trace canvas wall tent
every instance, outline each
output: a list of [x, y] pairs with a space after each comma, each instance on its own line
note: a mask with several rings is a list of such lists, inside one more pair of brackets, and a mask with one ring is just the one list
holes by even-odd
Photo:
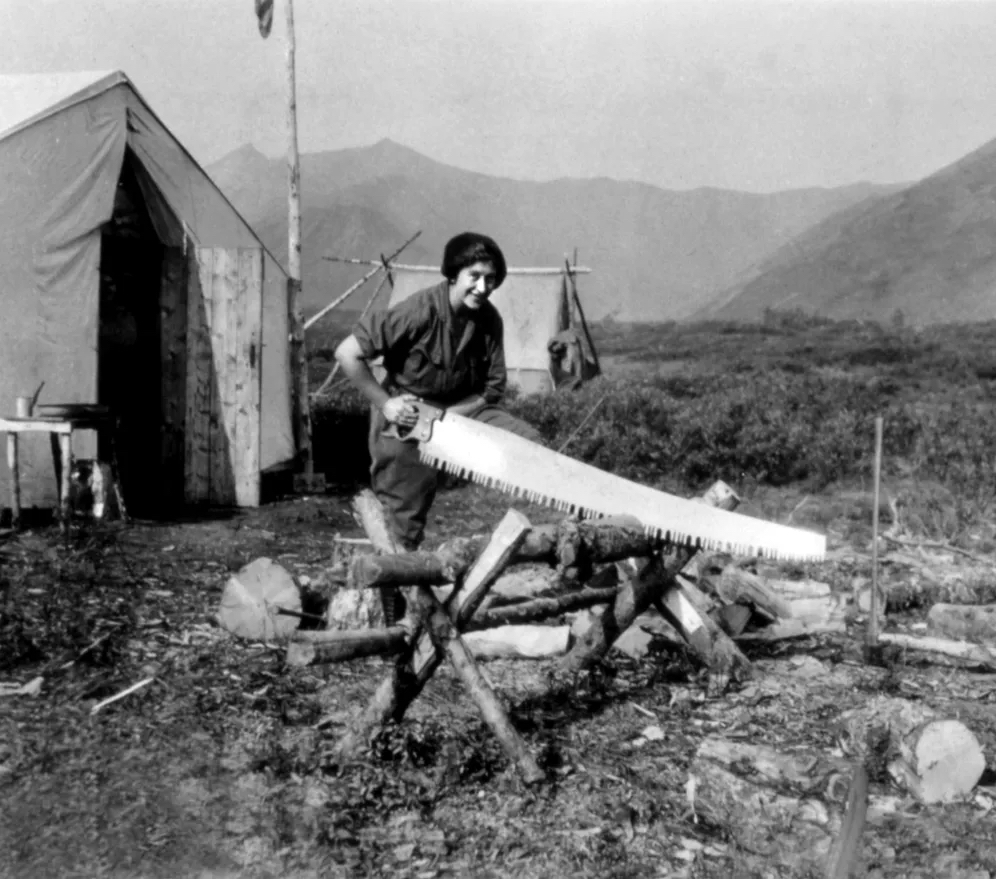
[[[293, 458], [285, 273], [193, 158], [170, 133], [122, 72], [0, 77], [0, 326], [0, 411], [11, 415], [17, 395], [29, 395], [45, 381], [41, 402], [109, 404], [122, 415], [124, 484], [131, 506], [152, 512], [186, 502], [247, 505], [259, 503], [261, 473]], [[47, 436], [28, 434], [22, 438], [22, 488], [25, 505], [46, 505], [55, 501], [53, 471]], [[93, 457], [98, 438], [82, 434], [77, 453]], [[0, 467], [0, 507], [9, 496], [7, 468]]]
[[[492, 295], [491, 300], [503, 318], [505, 352], [510, 384], [515, 386], [523, 393], [547, 392], [566, 383], [574, 384], [593, 377], [598, 373], [597, 358], [581, 326], [566, 271], [558, 268], [510, 268], [505, 281]], [[383, 308], [403, 301], [416, 292], [442, 280], [438, 267], [393, 264], [393, 287], [384, 297]], [[550, 351], [550, 343], [558, 337], [561, 341], [557, 357]]]

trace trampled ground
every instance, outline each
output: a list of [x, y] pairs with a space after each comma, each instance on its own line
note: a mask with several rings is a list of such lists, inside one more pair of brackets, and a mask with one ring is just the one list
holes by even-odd
[[[255, 557], [271, 556], [297, 576], [317, 578], [338, 553], [335, 536], [362, 536], [348, 512], [348, 495], [284, 502], [230, 518], [183, 523], [86, 526], [64, 548], [54, 530], [39, 530], [0, 542], [3, 624], [0, 681], [23, 683], [42, 677], [39, 694], [0, 697], [0, 875], [7, 877], [501, 877], [756, 877], [808, 875], [779, 865], [778, 857], [740, 845], [736, 832], [688, 797], [688, 768], [696, 748], [709, 735], [773, 746], [798, 755], [840, 754], [834, 722], [841, 711], [886, 691], [961, 717], [978, 734], [991, 768], [996, 748], [996, 676], [902, 656], [887, 669], [862, 664], [858, 622], [844, 635], [790, 642], [754, 651], [755, 677], [709, 699], [701, 676], [686, 657], [658, 650], [636, 661], [617, 653], [567, 695], [523, 702], [521, 694], [542, 680], [548, 663], [502, 660], [483, 666], [548, 775], [547, 784], [526, 790], [444, 665], [402, 725], [386, 732], [367, 761], [347, 767], [328, 767], [326, 753], [352, 711], [362, 706], [388, 668], [380, 658], [311, 669], [283, 669], [280, 648], [236, 642], [210, 622], [228, 574]], [[871, 815], [861, 841], [863, 875], [883, 877], [982, 877], [996, 874], [994, 788], [983, 786], [976, 800], [927, 808], [903, 799], [893, 814]], [[866, 502], [858, 494], [814, 496], [800, 510], [797, 492], [758, 493], [754, 506], [781, 520], [795, 508], [829, 531], [833, 559], [803, 572], [843, 590], [854, 576], [868, 575]], [[445, 492], [436, 506], [430, 542], [451, 534], [483, 533], [495, 525], [511, 502], [474, 486]], [[92, 715], [97, 702], [149, 677], [149, 684]], [[556, 519], [549, 511], [522, 507], [535, 522]], [[896, 794], [886, 783], [873, 781], [873, 795]], [[922, 610], [891, 622], [909, 626]], [[827, 796], [830, 811], [843, 805]]]
[[[847, 753], [837, 725], [841, 714], [884, 694], [921, 702], [967, 723], [985, 749], [988, 771], [966, 802], [923, 808], [875, 775], [858, 876], [986, 878], [995, 874], [996, 676], [912, 655], [890, 655], [885, 668], [863, 664], [861, 618], [851, 615], [847, 633], [750, 648], [754, 676], [712, 699], [692, 661], [655, 643], [638, 661], [616, 652], [566, 693], [526, 699], [545, 684], [550, 662], [499, 661], [482, 664], [549, 780], [526, 790], [445, 665], [400, 725], [385, 732], [364, 763], [330, 766], [327, 753], [353, 712], [363, 706], [388, 668], [380, 658], [318, 668], [285, 669], [280, 647], [236, 642], [210, 622], [229, 574], [263, 555], [314, 581], [346, 552], [335, 536], [359, 537], [346, 490], [317, 499], [288, 500], [235, 516], [180, 523], [83, 526], [66, 548], [53, 528], [0, 538], [0, 684], [30, 685], [21, 696], [0, 685], [0, 876], [9, 877], [420, 877], [707, 877], [711, 879], [823, 876], [818, 864], [788, 866], [792, 831], [767, 817], [744, 814], [719, 814], [699, 792], [690, 797], [689, 772], [696, 750], [709, 738], [774, 747], [806, 763]], [[825, 565], [786, 568], [779, 575], [820, 579], [842, 596], [870, 572], [872, 415], [886, 417], [883, 528], [898, 514], [911, 540], [957, 545], [951, 550], [889, 552], [880, 574], [889, 587], [940, 581], [992, 588], [996, 579], [993, 324], [920, 331], [774, 316], [764, 326], [612, 327], [598, 331], [600, 349], [622, 381], [519, 406], [555, 448], [571, 441], [570, 454], [688, 495], [705, 480], [724, 477], [743, 495], [742, 512], [824, 531], [832, 553]], [[359, 401], [341, 397], [317, 413], [319, 465], [363, 472], [364, 414]], [[467, 485], [440, 495], [427, 541], [490, 531], [512, 502]], [[840, 785], [781, 791], [811, 798], [833, 816], [842, 812]], [[890, 617], [889, 629], [910, 631], [925, 618], [922, 606]], [[557, 519], [550, 511], [516, 505], [536, 523]], [[92, 713], [99, 702], [143, 681], [137, 691]]]

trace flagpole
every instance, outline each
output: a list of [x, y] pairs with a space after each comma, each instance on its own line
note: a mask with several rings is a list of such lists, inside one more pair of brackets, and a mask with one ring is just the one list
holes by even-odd
[[287, 79], [288, 91], [287, 120], [288, 142], [288, 262], [287, 302], [290, 331], [290, 357], [291, 363], [294, 430], [299, 461], [303, 466], [306, 479], [310, 480], [314, 472], [311, 436], [307, 357], [302, 306], [300, 169], [297, 130], [295, 58], [295, 37], [293, 0], [284, 0], [287, 32]]

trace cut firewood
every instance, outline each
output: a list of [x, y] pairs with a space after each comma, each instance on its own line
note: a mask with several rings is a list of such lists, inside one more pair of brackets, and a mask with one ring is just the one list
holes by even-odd
[[990, 670], [996, 670], [996, 648], [988, 647], [984, 645], [934, 637], [921, 637], [895, 633], [879, 633], [879, 641], [886, 644], [891, 644], [905, 649], [942, 655], [968, 662]]
[[713, 694], [724, 692], [732, 678], [748, 678], [751, 666], [750, 661], [705, 609], [711, 605], [710, 599], [692, 583], [676, 576], [673, 586], [665, 591], [658, 606], [667, 619], [685, 638], [693, 652], [709, 671], [708, 691]]
[[[715, 673], [714, 680], [726, 682], [735, 666], [749, 667], [749, 662], [713, 620], [701, 615], [674, 579], [696, 551], [680, 546], [666, 556], [657, 556], [642, 566], [636, 565], [637, 572], [621, 585], [616, 598], [575, 643], [571, 650], [558, 664], [557, 675], [567, 679], [600, 660], [619, 636], [631, 626], [636, 618], [655, 602], [673, 625], [688, 639], [694, 653]], [[724, 484], [717, 482], [703, 498], [703, 502], [726, 509], [735, 508], [737, 501], [736, 495]]]
[[713, 592], [726, 604], [744, 604], [762, 613], [772, 619], [787, 619], [790, 614], [787, 602], [779, 595], [768, 587], [760, 577], [735, 566], [731, 566], [724, 569], [718, 578], [708, 577], [700, 580], [699, 587], [708, 593]]
[[955, 639], [996, 647], [996, 605], [970, 605], [936, 604], [930, 610], [927, 617], [928, 625], [931, 630]]
[[491, 629], [467, 632], [463, 635], [463, 639], [468, 648], [476, 658], [526, 658], [533, 659], [554, 657], [566, 653], [569, 645], [571, 631], [570, 626], [506, 625]]
[[752, 612], [749, 607], [742, 605], [727, 605], [714, 612], [713, 617], [725, 633], [731, 637], [735, 637], [743, 632], [751, 618]]
[[258, 558], [231, 576], [225, 586], [217, 614], [217, 620], [220, 626], [238, 637], [259, 641], [286, 640], [298, 628], [300, 620], [296, 616], [280, 614], [279, 609], [300, 613], [302, 605], [299, 588], [289, 572], [268, 558]]
[[941, 715], [921, 703], [896, 698], [879, 696], [872, 699], [860, 708], [846, 712], [840, 717], [841, 728], [851, 749], [869, 766], [884, 762], [887, 772], [897, 784], [924, 803], [948, 802], [963, 798], [975, 787], [985, 768], [986, 761], [979, 741], [970, 729], [959, 720]]

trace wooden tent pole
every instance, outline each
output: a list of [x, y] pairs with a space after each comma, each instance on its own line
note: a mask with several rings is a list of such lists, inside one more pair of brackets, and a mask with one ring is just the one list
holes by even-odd
[[[390, 274], [386, 272], [369, 298], [359, 316], [358, 321], [362, 320], [378, 297], [385, 284], [389, 280]], [[312, 394], [312, 397], [318, 397], [325, 391], [334, 380], [340, 369], [341, 364], [337, 361], [322, 385]]]
[[352, 285], [342, 294], [310, 318], [304, 325], [304, 329], [308, 329], [321, 318], [339, 305], [357, 290], [368, 280], [388, 264], [421, 235], [421, 229], [407, 240], [389, 257], [385, 258], [381, 255], [381, 262], [372, 261], [340, 260], [356, 264], [365, 264], [376, 266]]
[[[555, 267], [508, 267], [508, 276], [524, 276], [563, 275], [563, 269]], [[382, 266], [381, 261], [344, 257], [332, 255], [324, 255], [322, 259], [328, 261], [355, 265], [376, 266]], [[413, 271], [426, 273], [439, 272], [439, 266], [393, 263], [389, 266], [392, 270]], [[591, 274], [592, 268], [584, 266], [573, 266], [571, 271], [575, 274]]]
[[313, 465], [306, 343], [302, 308], [300, 166], [297, 132], [294, 19], [293, 0], [285, 0], [287, 39], [286, 61], [288, 94], [287, 117], [288, 143], [288, 259], [287, 303], [290, 332], [290, 352], [294, 425], [297, 452], [303, 463], [306, 476], [313, 475]]
[[583, 308], [581, 304], [574, 276], [576, 272], [576, 267], [572, 267], [569, 259], [565, 256], [564, 262], [567, 275], [570, 281], [573, 298], [576, 305], [584, 334], [589, 346], [598, 373], [602, 373], [597, 352], [587, 324]]

